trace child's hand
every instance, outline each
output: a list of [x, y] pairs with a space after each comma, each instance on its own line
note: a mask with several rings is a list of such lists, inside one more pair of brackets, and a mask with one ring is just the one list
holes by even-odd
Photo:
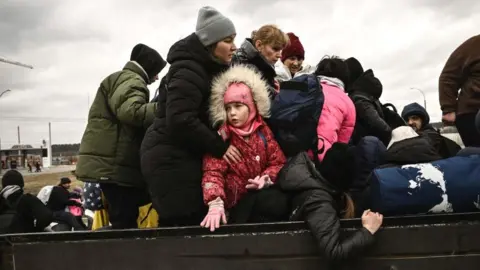
[[246, 188], [249, 189], [254, 189], [259, 190], [268, 187], [273, 184], [269, 176], [267, 175], [263, 175], [265, 176], [258, 176], [253, 179], [249, 179], [248, 182], [250, 183], [246, 185]]
[[209, 203], [209, 210], [207, 214], [201, 223], [200, 226], [207, 228], [210, 228], [211, 233], [212, 232], [219, 228], [221, 223], [226, 224], [227, 224], [227, 221], [223, 201], [219, 198], [218, 198]]

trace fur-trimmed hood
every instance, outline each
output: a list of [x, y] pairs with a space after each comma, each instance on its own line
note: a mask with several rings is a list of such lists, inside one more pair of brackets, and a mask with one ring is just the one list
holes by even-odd
[[256, 106], [258, 114], [264, 118], [268, 118], [270, 115], [270, 99], [268, 93], [268, 85], [262, 78], [261, 74], [254, 69], [246, 65], [237, 65], [233, 66], [225, 72], [221, 74], [213, 81], [210, 103], [210, 116], [214, 127], [224, 124], [227, 118], [224, 102], [224, 95], [228, 87], [233, 83], [244, 83], [252, 90], [252, 96]]

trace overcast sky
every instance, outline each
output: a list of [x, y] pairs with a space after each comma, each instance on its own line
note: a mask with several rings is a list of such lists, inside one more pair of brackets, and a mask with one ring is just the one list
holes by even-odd
[[[276, 1], [268, 0], [218, 1], [168, 0], [104, 0], [100, 1], [88, 0], [0, 0], [0, 56], [34, 66], [33, 70], [6, 64], [0, 62], [0, 92], [6, 89], [13, 90], [0, 98], [0, 136], [3, 149], [17, 143], [17, 126], [20, 126], [21, 142], [39, 147], [42, 139], [48, 139], [48, 122], [52, 121], [52, 140], [54, 144], [80, 142], [86, 123], [89, 98], [91, 102], [102, 79], [111, 73], [121, 69], [129, 58], [131, 50], [136, 43], [142, 42], [157, 49], [163, 57], [174, 42], [194, 32], [198, 9], [204, 5], [214, 6], [234, 21], [238, 34], [236, 42], [237, 46], [254, 30], [267, 23], [274, 23], [287, 32], [294, 32], [300, 39], [306, 49], [306, 62], [314, 65], [325, 55], [337, 55], [344, 58], [354, 56], [359, 59], [365, 68], [372, 68], [384, 85], [382, 101], [394, 103], [400, 111], [406, 103], [415, 102], [424, 103], [420, 92], [408, 88], [416, 87], [424, 90], [427, 96], [427, 109], [434, 121], [439, 121], [441, 114], [438, 101], [438, 78], [445, 61], [453, 50], [469, 37], [480, 34], [480, 1], [470, 0], [447, 1], [443, 0], [336, 0]], [[152, 97], [159, 82], [150, 86]]]

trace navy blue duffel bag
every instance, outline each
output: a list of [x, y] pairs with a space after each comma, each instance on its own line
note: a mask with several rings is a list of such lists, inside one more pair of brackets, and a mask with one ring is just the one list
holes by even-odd
[[480, 210], [480, 155], [472, 155], [464, 157], [458, 156], [429, 163], [406, 165], [399, 167], [377, 169], [372, 173], [370, 195], [372, 210], [387, 215], [401, 215], [435, 213], [472, 212]]

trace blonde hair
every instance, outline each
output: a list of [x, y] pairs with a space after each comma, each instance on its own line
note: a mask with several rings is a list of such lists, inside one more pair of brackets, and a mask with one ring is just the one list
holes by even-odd
[[344, 193], [344, 195], [343, 196], [345, 205], [344, 214], [343, 218], [350, 219], [355, 217], [355, 206], [353, 201], [351, 197], [348, 193]]
[[289, 45], [290, 41], [288, 35], [278, 28], [276, 25], [269, 24], [262, 26], [259, 30], [252, 31], [251, 38], [255, 46], [256, 41], [260, 41], [264, 44], [274, 47], [282, 48], [283, 49]]

